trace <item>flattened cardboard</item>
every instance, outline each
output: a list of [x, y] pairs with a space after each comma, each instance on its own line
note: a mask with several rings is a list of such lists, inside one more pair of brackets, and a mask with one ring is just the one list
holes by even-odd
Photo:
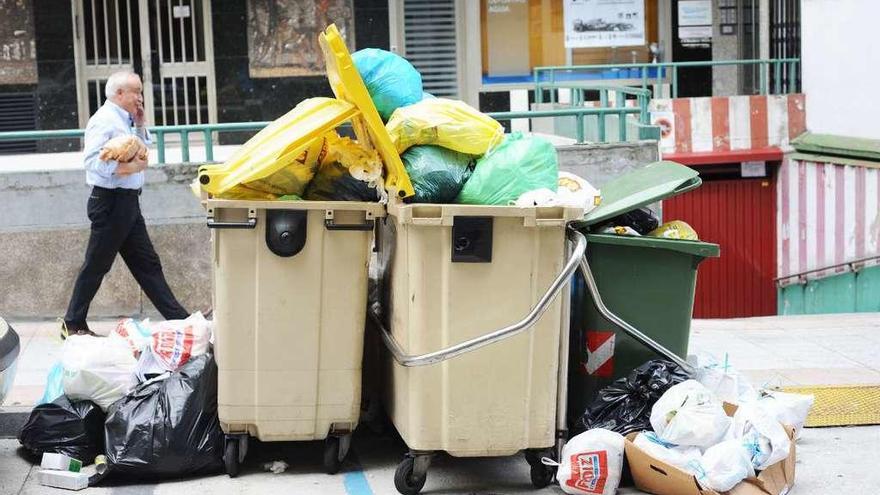
[[[634, 445], [633, 441], [637, 433], [632, 433], [626, 436], [625, 453], [635, 485], [640, 490], [657, 495], [721, 495], [713, 490], [702, 489], [693, 475], [653, 457]], [[723, 493], [727, 495], [786, 495], [794, 484], [796, 452], [794, 427], [784, 426], [791, 441], [790, 451], [787, 458], [772, 465], [763, 471], [755, 478], [749, 478], [736, 485], [732, 490]], [[723, 405], [728, 416], [733, 416], [737, 407], [728, 403]]]

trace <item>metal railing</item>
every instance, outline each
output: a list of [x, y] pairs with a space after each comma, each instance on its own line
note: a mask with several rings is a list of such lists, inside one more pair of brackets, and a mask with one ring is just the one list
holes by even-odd
[[[585, 107], [553, 110], [487, 113], [489, 116], [501, 121], [550, 117], [571, 117], [575, 119], [576, 127], [576, 142], [581, 143], [585, 142], [585, 116], [599, 115], [599, 131], [600, 141], [605, 141], [604, 120], [607, 115], [618, 115], [622, 122], [627, 115], [639, 115], [639, 139], [659, 139], [659, 130], [645, 123], [647, 119], [646, 107], [622, 107], [597, 108]], [[259, 131], [271, 122], [241, 122], [228, 123], [156, 126], [148, 128], [153, 137], [153, 143], [156, 147], [158, 156], [157, 164], [166, 164], [166, 151], [169, 147], [168, 136], [175, 135], [179, 136], [182, 163], [188, 163], [190, 159], [190, 134], [197, 133], [203, 134], [206, 162], [214, 162], [214, 133], [225, 132]], [[0, 141], [30, 141], [75, 138], [82, 138], [85, 132], [81, 129], [68, 129], [66, 130], [45, 130], [0, 132]], [[626, 141], [625, 126], [621, 125], [621, 140]]]
[[[641, 89], [647, 90], [651, 82], [658, 86], [664, 83], [668, 73], [670, 80], [672, 98], [678, 97], [678, 78], [680, 69], [700, 67], [745, 66], [755, 66], [758, 70], [759, 94], [768, 94], [771, 81], [771, 70], [774, 94], [797, 93], [797, 69], [800, 62], [799, 58], [781, 58], [777, 59], [762, 59], [643, 63], [557, 66], [536, 67], [533, 72], [537, 103], [543, 103], [543, 90], [550, 89], [552, 94], [559, 84], [577, 86], [578, 74], [584, 75], [596, 72], [603, 77], [609, 73], [616, 78], [641, 79]], [[788, 76], [783, 78], [783, 72]]]
[[[811, 281], [818, 280], [832, 276], [851, 272], [855, 273], [862, 269], [867, 267], [869, 263], [874, 262], [880, 263], [880, 255], [875, 255], [826, 266], [821, 268], [808, 270], [780, 277], [773, 278], [778, 287], [783, 287], [798, 284], [805, 284]], [[818, 274], [826, 272], [823, 276], [810, 279], [810, 275]], [[842, 268], [845, 271], [838, 271]]]
[[[560, 83], [553, 86], [552, 89], [557, 90], [564, 89], [570, 91], [570, 101], [569, 105], [573, 108], [590, 108], [603, 110], [592, 115], [597, 115], [598, 139], [601, 143], [606, 141], [606, 116], [611, 115], [618, 115], [618, 136], [620, 141], [626, 141], [626, 117], [631, 114], [637, 114], [636, 125], [647, 126], [650, 122], [649, 104], [652, 94], [650, 90], [627, 86], [617, 85], [577, 85]], [[587, 92], [598, 92], [598, 106], [585, 107], [588, 102], [586, 96]], [[559, 103], [557, 96], [557, 91], [550, 91], [550, 105]], [[626, 107], [628, 96], [634, 96], [635, 107]], [[537, 104], [543, 104], [542, 96], [536, 98]], [[579, 121], [577, 129], [582, 129], [583, 125]], [[612, 104], [610, 95], [614, 96]]]

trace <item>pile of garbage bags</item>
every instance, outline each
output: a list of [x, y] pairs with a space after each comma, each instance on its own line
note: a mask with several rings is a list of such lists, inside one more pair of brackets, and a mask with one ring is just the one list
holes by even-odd
[[120, 473], [130, 478], [154, 479], [222, 471], [223, 437], [217, 414], [217, 370], [211, 350], [212, 331], [210, 322], [199, 311], [186, 319], [155, 322], [122, 319], [107, 337], [72, 335], [63, 344], [61, 361], [50, 370], [43, 402], [35, 407], [19, 434], [19, 440], [26, 451], [36, 457], [49, 453], [64, 454], [87, 465], [95, 462], [106, 463], [106, 474]]
[[[435, 97], [423, 91], [421, 75], [408, 61], [396, 54], [382, 50], [369, 48], [354, 52], [352, 59], [383, 122], [391, 141], [401, 158], [415, 193], [408, 201], [415, 203], [578, 207], [588, 211], [598, 205], [601, 193], [582, 178], [559, 172], [556, 151], [552, 144], [541, 137], [519, 133], [505, 134], [502, 124], [461, 101]], [[355, 201], [387, 201], [382, 185], [382, 161], [374, 149], [331, 131], [283, 168], [267, 177], [238, 185], [217, 196], [224, 199]], [[299, 106], [311, 105], [308, 99]]]
[[659, 460], [692, 476], [702, 489], [719, 493], [731, 490], [740, 483], [788, 459], [792, 443], [797, 440], [813, 402], [813, 396], [754, 389], [744, 377], [726, 363], [721, 364], [709, 356], [691, 357], [695, 372], [687, 373], [674, 363], [662, 360], [650, 361], [600, 391], [573, 429], [576, 434], [565, 446], [562, 460], [558, 464], [548, 459], [544, 463], [558, 466], [557, 479], [563, 491], [572, 494], [614, 494], [624, 474], [622, 459], [626, 450], [630, 468], [634, 473], [639, 459], [629, 459], [628, 441], [648, 458]]

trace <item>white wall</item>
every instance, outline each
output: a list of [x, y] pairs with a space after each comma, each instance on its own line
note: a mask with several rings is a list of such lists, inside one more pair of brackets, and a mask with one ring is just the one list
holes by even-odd
[[802, 62], [803, 91], [806, 95], [807, 128], [811, 132], [880, 139], [880, 0], [802, 0]]

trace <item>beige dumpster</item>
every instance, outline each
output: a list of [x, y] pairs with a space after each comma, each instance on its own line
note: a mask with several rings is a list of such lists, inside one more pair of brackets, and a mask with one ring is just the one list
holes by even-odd
[[372, 244], [374, 219], [384, 216], [384, 207], [377, 203], [296, 201], [251, 201], [207, 200], [208, 224], [212, 229], [215, 339], [218, 371], [218, 411], [223, 431], [228, 435], [225, 457], [228, 473], [234, 476], [244, 455], [248, 435], [266, 441], [327, 439], [324, 458], [325, 470], [335, 472], [348, 449], [350, 434], [358, 422], [361, 394], [361, 370], [367, 287], [367, 267]]
[[569, 329], [558, 292], [566, 286], [586, 245], [579, 242], [570, 257], [566, 250], [566, 223], [582, 216], [582, 210], [563, 208], [524, 208], [501, 206], [431, 205], [404, 205], [391, 203], [380, 231], [379, 263], [382, 270], [385, 315], [376, 319], [389, 350], [390, 382], [387, 386], [386, 406], [393, 423], [411, 451], [396, 469], [395, 485], [402, 494], [417, 494], [424, 485], [431, 453], [442, 450], [459, 457], [511, 455], [526, 449], [536, 485], [546, 485], [550, 471], [540, 466], [540, 454], [554, 446], [557, 421], [557, 385], [561, 329]]

